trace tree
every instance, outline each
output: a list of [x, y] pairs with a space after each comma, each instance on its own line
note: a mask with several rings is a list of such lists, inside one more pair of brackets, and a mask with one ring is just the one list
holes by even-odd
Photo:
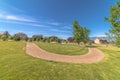
[[51, 42], [57, 42], [58, 37], [56, 36], [51, 36], [49, 37], [50, 41]]
[[84, 34], [83, 42], [85, 43], [89, 42], [89, 36], [90, 30], [84, 27], [83, 30], [83, 36]]
[[7, 39], [8, 39], [10, 35], [8, 31], [6, 31], [2, 34], [5, 35]]
[[73, 29], [74, 41], [78, 43], [78, 45], [81, 41], [81, 36], [80, 31], [81, 33], [79, 25], [77, 21], [74, 21], [73, 24]]
[[71, 43], [74, 42], [74, 38], [73, 37], [69, 37], [68, 36], [67, 41]]
[[4, 42], [5, 41], [7, 40], [7, 36], [3, 35], [2, 34], [1, 38]]
[[39, 41], [43, 39], [43, 36], [41, 35], [33, 35], [32, 38], [33, 41]]
[[0, 35], [1, 39], [5, 41], [6, 39], [7, 41], [10, 35], [8, 32], [9, 31], [7, 31], [0, 33]]
[[14, 40], [17, 41], [23, 40], [27, 41], [28, 39], [27, 35], [24, 33], [16, 33], [14, 36]]
[[12, 40], [15, 38], [13, 36], [9, 36], [9, 39]]
[[105, 18], [105, 20], [109, 22], [111, 24], [111, 28], [108, 33], [109, 33], [114, 40], [115, 44], [118, 46], [120, 46], [120, 2], [116, 2], [116, 6], [111, 6], [110, 9], [110, 14], [109, 18]]
[[57, 43], [61, 43], [63, 41], [59, 38], [57, 38]]
[[14, 40], [16, 41], [20, 41], [20, 36], [16, 34], [14, 36]]
[[90, 31], [90, 30], [86, 28], [79, 25], [77, 21], [74, 21], [73, 24], [73, 31], [74, 41], [78, 43], [78, 46], [80, 42], [82, 42], [86, 43], [89, 39], [89, 36], [88, 38]]
[[44, 37], [42, 40], [43, 42], [47, 42], [48, 37]]

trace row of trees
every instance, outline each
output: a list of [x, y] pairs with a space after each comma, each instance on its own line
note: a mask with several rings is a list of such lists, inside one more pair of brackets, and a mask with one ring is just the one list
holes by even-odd
[[27, 35], [23, 33], [17, 33], [12, 36], [13, 35], [10, 35], [8, 31], [6, 31], [1, 34], [0, 35], [0, 39], [4, 40], [2, 41], [13, 40], [18, 41], [23, 40], [27, 41], [28, 39]]
[[8, 33], [8, 31], [6, 31], [1, 34], [0, 35], [0, 39], [4, 41], [10, 40], [21, 41], [19, 40], [30, 41], [41, 41], [50, 43], [51, 42], [56, 42], [61, 43], [62, 39], [61, 39], [56, 36], [46, 37], [41, 36], [43, 35], [34, 35], [30, 38], [24, 33], [17, 33], [13, 35], [13, 36]]
[[36, 41], [49, 42], [47, 43], [54, 42], [61, 43], [62, 39], [61, 39], [56, 36], [44, 37], [41, 35], [33, 35], [31, 39], [29, 40], [32, 41]]
[[[68, 43], [74, 43], [76, 41], [77, 37], [81, 37], [80, 36], [74, 37], [69, 37], [65, 40], [66, 39], [61, 39], [56, 36], [44, 37], [41, 35], [34, 35], [30, 38], [24, 33], [17, 33], [12, 36], [13, 35], [10, 35], [8, 31], [6, 31], [1, 34], [0, 35], [0, 39], [4, 41], [10, 40], [21, 41], [19, 40], [30, 41], [37, 41], [48, 42], [48, 43], [52, 42], [56, 42], [61, 43], [62, 41], [66, 43], [70, 42]], [[80, 41], [82, 41], [82, 40], [80, 38]], [[89, 38], [87, 36], [87, 39], [86, 40]], [[84, 43], [85, 42], [87, 41], [83, 41]], [[83, 37], [82, 36], [82, 38], [83, 38]], [[77, 41], [78, 41], [78, 40], [77, 39]]]

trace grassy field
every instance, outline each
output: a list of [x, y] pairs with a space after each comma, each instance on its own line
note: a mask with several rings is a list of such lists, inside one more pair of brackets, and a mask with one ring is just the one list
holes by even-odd
[[37, 45], [41, 48], [47, 51], [59, 54], [70, 55], [79, 55], [84, 54], [88, 52], [88, 49], [82, 46], [75, 45], [69, 44], [60, 44], [48, 43], [36, 42]]
[[26, 43], [24, 42], [0, 42], [0, 80], [119, 80], [120, 78], [120, 49], [116, 48], [106, 47], [100, 47], [100, 49], [104, 52], [106, 56], [104, 60], [98, 63], [90, 64], [81, 64], [63, 63], [47, 61], [35, 58], [34, 58], [30, 56], [25, 53], [25, 47]]

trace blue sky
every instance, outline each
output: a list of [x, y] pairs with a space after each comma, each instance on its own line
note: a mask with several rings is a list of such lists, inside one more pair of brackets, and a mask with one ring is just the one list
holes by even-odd
[[74, 20], [78, 20], [79, 24], [82, 26], [89, 28], [91, 32], [90, 35], [91, 36], [99, 37], [100, 36], [104, 36], [104, 33], [108, 31], [110, 27], [110, 25], [109, 23], [104, 21], [104, 17], [109, 17], [109, 8], [111, 5], [115, 5], [116, 0], [0, 0], [0, 31], [8, 31], [12, 34], [19, 32], [23, 32], [30, 36], [31, 36], [34, 34], [41, 34], [45, 36], [50, 36], [55, 35], [60, 37], [61, 38], [66, 38], [70, 36], [72, 36], [72, 24]]

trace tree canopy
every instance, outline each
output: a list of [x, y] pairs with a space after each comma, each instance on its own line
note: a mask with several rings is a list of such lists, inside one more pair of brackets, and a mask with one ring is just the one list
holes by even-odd
[[85, 43], [89, 41], [89, 36], [90, 30], [86, 28], [79, 25], [78, 21], [74, 21], [73, 24], [73, 33], [74, 41], [78, 43], [79, 45], [80, 42], [84, 42]]
[[110, 14], [109, 18], [105, 18], [106, 21], [110, 22], [111, 26], [111, 29], [109, 31], [109, 35], [110, 33], [113, 39], [114, 37], [115, 43], [117, 46], [120, 46], [120, 2], [116, 2], [116, 6], [111, 6], [110, 9]]
[[15, 34], [14, 35], [14, 40], [17, 41], [23, 40], [27, 41], [28, 39], [27, 35], [24, 33], [17, 33]]
[[33, 42], [34, 41], [39, 41], [43, 39], [43, 36], [38, 34], [34, 35], [32, 37]]

